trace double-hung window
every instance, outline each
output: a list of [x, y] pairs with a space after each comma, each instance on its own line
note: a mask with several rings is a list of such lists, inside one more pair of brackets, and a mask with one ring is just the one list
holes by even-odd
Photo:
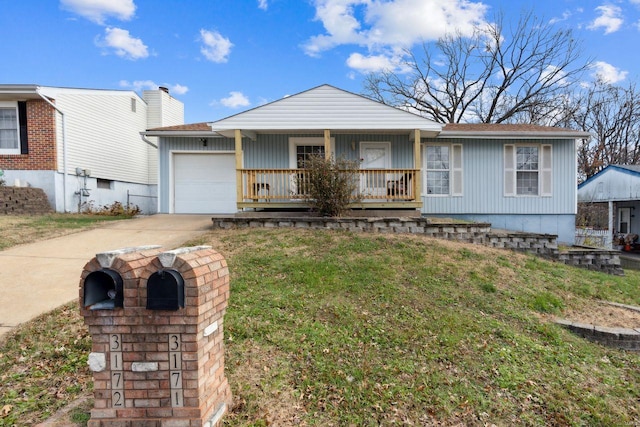
[[[307, 161], [311, 155], [325, 155], [324, 137], [289, 137], [289, 167], [292, 169], [304, 169]], [[292, 175], [289, 190], [292, 195], [301, 195], [305, 194], [307, 183], [306, 175], [302, 171]], [[331, 145], [334, 146], [335, 142], [334, 138], [331, 138]]]
[[522, 144], [515, 145], [507, 144], [504, 150], [505, 177], [504, 181], [505, 187], [505, 196], [551, 196], [552, 190], [552, 146], [543, 144], [528, 145]]
[[424, 152], [425, 178], [424, 187], [428, 196], [447, 195], [462, 195], [462, 144], [435, 144], [433, 145], [426, 145]]
[[26, 118], [26, 102], [4, 102], [0, 101], [0, 154], [27, 154]]

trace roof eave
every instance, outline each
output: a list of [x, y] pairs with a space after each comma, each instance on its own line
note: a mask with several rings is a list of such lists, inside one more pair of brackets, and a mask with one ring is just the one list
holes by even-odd
[[141, 135], [155, 137], [221, 137], [217, 133], [210, 131], [204, 131], [200, 130], [196, 131], [178, 130], [165, 131], [157, 130], [151, 130], [149, 131], [140, 132]]
[[546, 131], [542, 132], [536, 131], [521, 131], [517, 132], [493, 131], [450, 131], [444, 130], [437, 136], [443, 138], [473, 138], [496, 139], [578, 139], [589, 138], [592, 136], [587, 132], [562, 132]]

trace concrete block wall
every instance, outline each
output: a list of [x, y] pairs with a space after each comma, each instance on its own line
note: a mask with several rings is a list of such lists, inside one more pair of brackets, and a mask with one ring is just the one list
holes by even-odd
[[632, 351], [640, 351], [640, 329], [618, 328], [603, 327], [590, 324], [585, 324], [562, 319], [558, 319], [556, 323], [576, 334], [591, 341], [599, 343], [606, 346]]
[[[81, 311], [93, 340], [92, 352], [89, 358], [90, 366], [94, 374], [94, 405], [88, 427], [114, 427], [143, 425], [147, 427], [215, 427], [222, 424], [222, 418], [231, 402], [231, 393], [224, 372], [223, 320], [229, 296], [229, 278], [226, 260], [217, 252], [208, 247], [195, 247], [163, 252], [155, 248], [131, 248], [99, 255], [86, 264], [80, 282], [80, 299]], [[85, 282], [90, 273], [107, 269], [120, 273], [123, 281], [123, 299], [121, 308], [92, 310], [84, 306]], [[176, 310], [151, 310], [147, 308], [148, 282], [153, 275], [166, 270], [177, 271], [184, 281], [184, 307]]]
[[225, 229], [234, 228], [260, 227], [271, 228], [279, 227], [317, 229], [335, 229], [356, 232], [391, 233], [407, 233], [420, 234], [435, 238], [478, 244], [528, 253], [554, 260], [578, 267], [601, 271], [611, 274], [623, 275], [619, 257], [614, 251], [596, 250], [571, 252], [567, 255], [558, 249], [557, 236], [547, 234], [498, 232], [492, 231], [490, 223], [431, 223], [428, 218], [381, 217], [359, 218], [290, 217], [286, 218], [258, 217], [228, 217], [218, 216], [212, 218], [213, 227]]
[[25, 187], [18, 187], [0, 186], [0, 214], [5, 215], [31, 215], [51, 213], [53, 210], [49, 203], [47, 196], [43, 190], [39, 188]]

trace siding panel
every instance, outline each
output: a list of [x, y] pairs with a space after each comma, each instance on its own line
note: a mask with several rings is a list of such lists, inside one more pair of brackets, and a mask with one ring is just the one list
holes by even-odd
[[521, 143], [521, 140], [491, 140], [445, 139], [430, 140], [430, 142], [447, 143], [458, 143], [463, 145], [463, 184], [464, 192], [462, 197], [423, 196], [423, 213], [429, 214], [571, 214], [575, 212], [576, 177], [574, 140], [529, 141], [533, 144], [551, 144], [553, 148], [553, 180], [551, 197], [504, 197], [504, 145]]

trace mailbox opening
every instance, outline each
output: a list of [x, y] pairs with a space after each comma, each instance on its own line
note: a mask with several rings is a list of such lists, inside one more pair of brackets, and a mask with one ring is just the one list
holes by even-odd
[[158, 271], [152, 274], [149, 278], [147, 284], [147, 309], [152, 310], [171, 310], [175, 311], [185, 306], [184, 287], [184, 281], [180, 273], [174, 270], [167, 269]]
[[111, 309], [123, 307], [123, 282], [121, 276], [115, 270], [103, 269], [92, 272], [86, 277], [84, 284], [84, 307], [91, 310], [104, 309]]

